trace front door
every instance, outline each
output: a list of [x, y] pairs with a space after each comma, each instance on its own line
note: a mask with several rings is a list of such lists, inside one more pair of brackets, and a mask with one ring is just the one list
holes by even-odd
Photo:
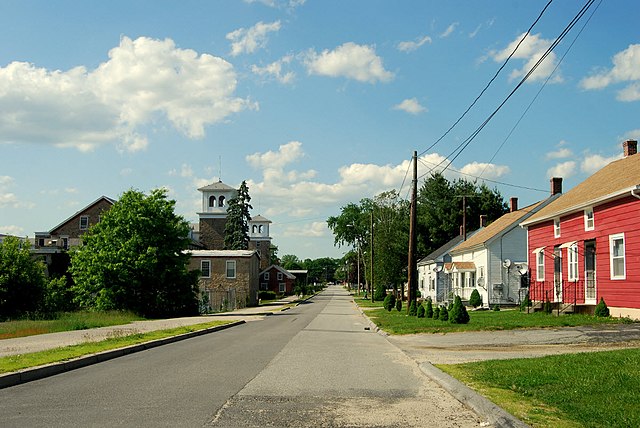
[[585, 253], [585, 304], [597, 304], [596, 293], [596, 244], [595, 240], [585, 241], [584, 255]]
[[562, 249], [557, 245], [554, 249], [554, 297], [556, 302], [562, 302]]

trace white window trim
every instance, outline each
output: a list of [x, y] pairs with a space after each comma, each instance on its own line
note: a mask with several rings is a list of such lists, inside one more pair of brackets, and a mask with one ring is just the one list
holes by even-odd
[[[225, 277], [228, 279], [234, 279], [237, 277], [236, 266], [236, 261], [234, 260], [227, 260], [225, 264]], [[233, 276], [229, 276], [229, 270], [230, 263], [233, 267]]]
[[574, 282], [578, 281], [579, 277], [578, 261], [578, 248], [577, 243], [573, 243], [572, 245], [567, 248], [568, 270], [568, 280]]
[[[620, 233], [618, 234], [610, 235], [609, 238], [610, 260], [610, 278], [613, 280], [622, 280], [626, 279], [626, 257], [625, 240], [624, 233]], [[613, 250], [614, 246], [614, 241], [619, 240], [617, 239], [622, 239], [622, 255], [621, 257], [623, 261], [623, 271], [622, 275], [614, 275], [614, 254]]]
[[264, 280], [269, 280], [270, 278], [270, 272], [265, 272], [264, 275]]
[[284, 282], [280, 282], [279, 285], [279, 292], [286, 292], [286, 283]]
[[283, 279], [283, 273], [279, 272], [277, 274], [277, 280], [279, 281]]
[[[79, 225], [79, 229], [82, 230], [87, 230], [89, 227], [89, 216], [83, 215], [84, 216], [80, 216]], [[86, 223], [85, 227], [83, 227], [83, 219], [86, 219]]]
[[[544, 247], [539, 250], [541, 251], [534, 252], [536, 255], [536, 281], [539, 282], [543, 282], [545, 277], [545, 268], [544, 251]], [[542, 263], [539, 262], [541, 261]]]
[[[210, 278], [211, 276], [211, 264], [210, 260], [201, 260], [201, 268], [200, 266], [201, 276], [203, 278]], [[205, 263], [208, 264], [207, 273], [207, 275], [204, 274], [204, 265]]]
[[[591, 231], [595, 229], [595, 218], [593, 208], [588, 208], [584, 210], [584, 221], [585, 231]], [[587, 218], [589, 213], [591, 214], [591, 219]], [[591, 223], [589, 226], [589, 219]]]
[[554, 232], [554, 236], [555, 238], [559, 238], [561, 235], [561, 225], [560, 218], [554, 218], [553, 221]]

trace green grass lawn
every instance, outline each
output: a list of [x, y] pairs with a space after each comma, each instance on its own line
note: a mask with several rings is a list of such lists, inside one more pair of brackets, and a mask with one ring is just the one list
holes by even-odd
[[393, 334], [441, 333], [485, 330], [507, 330], [529, 328], [560, 327], [605, 324], [628, 323], [630, 319], [608, 318], [598, 318], [593, 316], [576, 314], [555, 316], [539, 312], [528, 314], [517, 310], [483, 311], [469, 312], [470, 320], [469, 324], [454, 324], [437, 320], [407, 316], [404, 308], [400, 313], [394, 309], [390, 312], [383, 309], [369, 310], [365, 312], [377, 326], [386, 332]]
[[20, 337], [65, 331], [80, 330], [116, 325], [123, 325], [128, 324], [134, 321], [144, 319], [130, 312], [118, 311], [95, 312], [83, 311], [62, 313], [56, 319], [48, 320], [23, 320], [0, 322], [0, 339], [4, 339]]
[[6, 373], [56, 362], [65, 361], [82, 356], [142, 343], [187, 333], [230, 323], [230, 321], [213, 321], [210, 322], [157, 331], [110, 338], [102, 341], [90, 342], [38, 352], [4, 357], [0, 358], [0, 373]]
[[640, 349], [621, 350], [551, 356], [529, 359], [499, 360], [453, 365], [437, 365], [443, 370], [467, 384], [526, 423], [536, 427], [640, 427], [640, 408], [638, 401], [640, 394]]
[[383, 301], [379, 301], [371, 302], [371, 299], [365, 299], [361, 297], [355, 297], [354, 300], [357, 305], [364, 308], [382, 308], [383, 304]]

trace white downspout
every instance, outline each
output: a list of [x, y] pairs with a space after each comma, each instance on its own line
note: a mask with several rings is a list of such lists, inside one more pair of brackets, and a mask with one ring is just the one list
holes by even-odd
[[631, 189], [630, 194], [631, 192], [631, 196], [635, 197], [639, 199], [640, 199], [640, 185], [636, 185], [635, 188]]

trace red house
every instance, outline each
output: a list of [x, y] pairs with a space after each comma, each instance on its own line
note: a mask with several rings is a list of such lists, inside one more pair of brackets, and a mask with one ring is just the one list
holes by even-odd
[[[566, 309], [590, 311], [603, 297], [613, 316], [627, 316], [640, 320], [640, 226], [640, 157], [637, 153], [637, 140], [627, 140], [623, 144], [625, 158], [612, 162], [520, 224], [528, 229], [528, 254], [531, 271], [530, 297], [534, 302], [551, 301], [559, 310]], [[553, 178], [552, 185], [561, 186], [561, 179]]]
[[296, 277], [288, 271], [280, 266], [276, 265], [271, 265], [261, 272], [260, 273], [260, 290], [270, 290], [276, 293], [290, 295], [294, 293], [294, 288]]

